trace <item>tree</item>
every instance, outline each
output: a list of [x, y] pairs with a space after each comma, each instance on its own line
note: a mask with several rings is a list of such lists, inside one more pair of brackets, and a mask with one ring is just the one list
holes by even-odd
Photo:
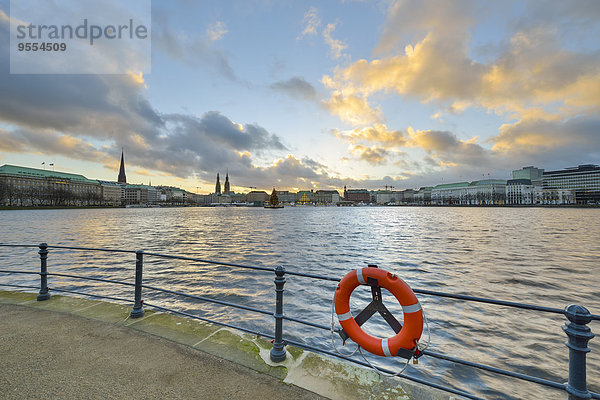
[[276, 190], [274, 187], [270, 197], [269, 203], [272, 205], [277, 205], [279, 202]]

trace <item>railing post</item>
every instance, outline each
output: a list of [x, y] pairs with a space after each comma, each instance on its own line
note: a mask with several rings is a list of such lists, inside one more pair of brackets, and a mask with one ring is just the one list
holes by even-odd
[[564, 311], [565, 315], [570, 322], [564, 324], [562, 328], [569, 338], [565, 345], [569, 348], [569, 377], [565, 387], [569, 395], [568, 400], [587, 399], [591, 398], [591, 393], [587, 390], [586, 381], [586, 353], [591, 352], [587, 346], [589, 341], [595, 336], [587, 325], [592, 319], [590, 312], [585, 307], [573, 304], [566, 307]]
[[40, 289], [39, 293], [37, 297], [37, 301], [42, 301], [50, 299], [51, 295], [50, 296], [49, 290], [47, 286], [47, 263], [48, 247], [46, 243], [41, 243], [39, 246], [40, 266], [41, 266], [40, 271]]
[[285, 280], [285, 271], [282, 266], [278, 266], [275, 270], [276, 277], [274, 281], [276, 286], [276, 310], [274, 315], [275, 321], [275, 338], [273, 342], [273, 347], [270, 352], [270, 359], [274, 362], [283, 362], [286, 358], [285, 343], [283, 340], [283, 296]]
[[135, 287], [135, 299], [134, 306], [130, 314], [130, 318], [138, 318], [143, 316], [144, 312], [142, 298], [142, 289], [143, 267], [143, 255], [144, 253], [141, 249], [136, 252], [136, 264]]

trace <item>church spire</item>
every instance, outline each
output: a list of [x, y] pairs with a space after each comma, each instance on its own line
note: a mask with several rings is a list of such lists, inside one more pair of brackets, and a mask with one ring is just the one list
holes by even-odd
[[221, 188], [219, 176], [219, 173], [217, 173], [216, 185], [215, 190], [215, 194], [220, 195], [221, 193]]
[[123, 148], [121, 157], [120, 168], [118, 178], [118, 183], [127, 183], [126, 179], [125, 170], [124, 159]]
[[230, 193], [230, 184], [228, 175], [228, 171], [227, 170], [226, 176], [226, 180], [224, 186], [224, 194], [229, 195]]

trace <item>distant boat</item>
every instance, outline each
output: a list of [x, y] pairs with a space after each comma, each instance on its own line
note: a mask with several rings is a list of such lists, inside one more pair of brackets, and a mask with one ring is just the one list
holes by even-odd
[[275, 209], [284, 208], [284, 207], [281, 203], [280, 205], [276, 191], [274, 187], [269, 200], [264, 206], [264, 208]]

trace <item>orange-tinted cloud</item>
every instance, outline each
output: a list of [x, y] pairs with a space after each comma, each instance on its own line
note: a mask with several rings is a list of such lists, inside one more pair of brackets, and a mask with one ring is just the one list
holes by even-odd
[[333, 114], [337, 116], [343, 121], [353, 125], [365, 125], [381, 121], [382, 117], [381, 111], [370, 107], [366, 99], [352, 94], [346, 95], [334, 92], [330, 99], [323, 102], [324, 106]]
[[[485, 62], [476, 61], [471, 55], [469, 31], [475, 20], [465, 2], [418, 2], [404, 1], [394, 3], [390, 8], [390, 15], [379, 44], [374, 52], [381, 56], [370, 61], [361, 59], [347, 66], [335, 69], [332, 75], [325, 75], [322, 82], [335, 94], [358, 97], [367, 105], [371, 95], [379, 92], [396, 94], [417, 99], [423, 102], [436, 102], [452, 111], [462, 111], [470, 107], [478, 107], [501, 114], [519, 118], [531, 108], [544, 108], [548, 112], [573, 115], [581, 112], [592, 113], [600, 111], [600, 54], [583, 50], [579, 52], [565, 47], [559, 41], [560, 32], [554, 27], [542, 26], [524, 26], [515, 31], [497, 56]], [[366, 110], [356, 108], [351, 111], [358, 113]], [[352, 120], [345, 116], [344, 121]]]
[[403, 131], [389, 130], [385, 124], [376, 123], [370, 126], [355, 129], [347, 131], [334, 130], [334, 134], [338, 137], [351, 143], [356, 143], [363, 142], [372, 143], [376, 142], [390, 146], [402, 146], [406, 145], [406, 137]]

